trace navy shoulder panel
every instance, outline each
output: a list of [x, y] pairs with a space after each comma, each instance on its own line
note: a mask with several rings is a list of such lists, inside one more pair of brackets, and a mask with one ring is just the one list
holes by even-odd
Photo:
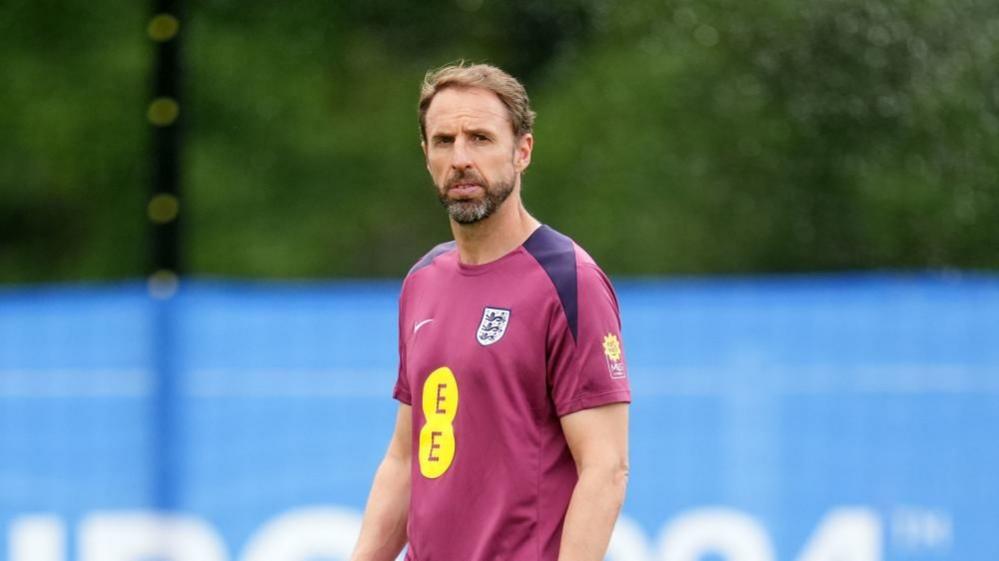
[[525, 249], [535, 258], [545, 271], [555, 286], [568, 322], [573, 338], [577, 339], [578, 331], [577, 271], [574, 245], [571, 239], [543, 224], [528, 239], [524, 244]]
[[452, 240], [452, 241], [442, 243], [436, 246], [420, 259], [410, 270], [408, 274], [410, 275], [419, 270], [431, 264], [434, 259], [439, 256], [456, 248], [456, 242]]

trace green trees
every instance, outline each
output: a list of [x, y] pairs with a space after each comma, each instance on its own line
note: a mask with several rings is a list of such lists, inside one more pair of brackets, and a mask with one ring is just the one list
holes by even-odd
[[[525, 200], [541, 219], [578, 239], [613, 274], [727, 273], [892, 268], [996, 268], [999, 264], [999, 112], [999, 6], [975, 0], [911, 3], [834, 0], [737, 2], [429, 2], [401, 9], [391, 2], [276, 4], [220, 1], [192, 4], [184, 21], [188, 93], [181, 110], [187, 141], [182, 215], [189, 273], [269, 277], [398, 276], [427, 248], [450, 235], [422, 165], [415, 114], [416, 89], [425, 69], [461, 57], [498, 63], [524, 78], [538, 113], [535, 161], [525, 177]], [[0, 59], [10, 86], [0, 90], [0, 176], [0, 279], [6, 282], [142, 275], [144, 266], [149, 41], [143, 34], [148, 13], [97, 1], [86, 11], [68, 13], [43, 3], [16, 2], [5, 10]]]

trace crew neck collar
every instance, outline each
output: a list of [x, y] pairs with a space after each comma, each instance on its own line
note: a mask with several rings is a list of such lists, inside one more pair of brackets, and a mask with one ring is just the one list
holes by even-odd
[[525, 251], [524, 245], [542, 230], [547, 228], [546, 224], [541, 224], [519, 245], [500, 257], [490, 262], [475, 265], [462, 263], [460, 259], [460, 251], [456, 246], [455, 251], [455, 259], [459, 270], [462, 274], [469, 275], [477, 275], [486, 273], [499, 266], [521, 253]]

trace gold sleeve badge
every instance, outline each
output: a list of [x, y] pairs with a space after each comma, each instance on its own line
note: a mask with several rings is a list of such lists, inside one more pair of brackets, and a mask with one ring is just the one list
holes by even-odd
[[612, 333], [608, 333], [602, 340], [603, 348], [611, 378], [623, 378], [627, 375], [622, 355], [621, 343], [618, 337]]

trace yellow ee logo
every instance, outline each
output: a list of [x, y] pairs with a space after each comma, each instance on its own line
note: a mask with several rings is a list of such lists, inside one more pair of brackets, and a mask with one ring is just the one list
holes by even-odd
[[420, 431], [419, 448], [419, 461], [421, 474], [428, 479], [438, 478], [448, 470], [453, 460], [455, 452], [455, 443], [453, 422], [457, 411], [459, 395], [457, 383], [453, 373], [448, 367], [442, 367], [433, 371], [424, 382], [422, 394], [422, 407], [426, 422]]

